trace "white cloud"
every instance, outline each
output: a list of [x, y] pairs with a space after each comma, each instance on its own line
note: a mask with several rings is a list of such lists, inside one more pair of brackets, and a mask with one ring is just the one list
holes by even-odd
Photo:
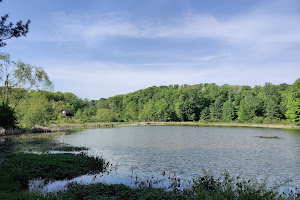
[[188, 14], [184, 16], [180, 16], [171, 21], [167, 21], [154, 22], [149, 19], [135, 20], [135, 21], [127, 19], [124, 17], [111, 14], [105, 14], [98, 16], [93, 16], [81, 17], [69, 15], [61, 13], [54, 15], [54, 23], [57, 27], [56, 31], [60, 37], [64, 37], [67, 41], [83, 39], [87, 42], [91, 43], [94, 41], [103, 40], [107, 38], [120, 37], [145, 38], [180, 39], [188, 39], [207, 38], [240, 44], [255, 43], [275, 43], [300, 42], [300, 29], [299, 25], [300, 15], [282, 15], [282, 13], [277, 14], [276, 9], [275, 11], [266, 13], [258, 12], [252, 12], [237, 16], [233, 16], [228, 19], [221, 19], [212, 15], [194, 14]]
[[[271, 7], [265, 4], [250, 12], [221, 18], [213, 15], [197, 13], [188, 13], [184, 15], [175, 17], [172, 21], [154, 21], [150, 19], [137, 19], [133, 20], [128, 17], [117, 15], [112, 13], [95, 16], [79, 16], [57, 13], [53, 16], [53, 28], [45, 34], [45, 41], [57, 41], [62, 46], [63, 42], [70, 42], [70, 49], [74, 43], [79, 43], [83, 54], [80, 61], [78, 53], [72, 59], [72, 54], [65, 56], [65, 48], [61, 52], [62, 56], [49, 61], [43, 60], [41, 64], [49, 74], [51, 79], [56, 83], [56, 91], [70, 91], [80, 96], [94, 99], [132, 92], [144, 88], [155, 85], [185, 84], [195, 84], [207, 82], [214, 82], [218, 84], [247, 84], [253, 86], [257, 84], [261, 85], [268, 81], [277, 84], [284, 82], [292, 83], [300, 76], [299, 65], [300, 59], [298, 55], [300, 51], [300, 14], [296, 12], [289, 12], [292, 8], [283, 6], [285, 1], [277, 1], [277, 5]], [[157, 39], [167, 41], [172, 45], [176, 42], [186, 44], [175, 50], [154, 47], [143, 49], [133, 47], [126, 51], [122, 48], [118, 48], [120, 38], [138, 39], [143, 44], [143, 39], [147, 39], [147, 44], [152, 45], [149, 41]], [[96, 57], [101, 53], [95, 53], [103, 45], [112, 45], [112, 52], [107, 52], [105, 62]], [[190, 40], [206, 40], [206, 46], [188, 46]], [[105, 43], [106, 40], [112, 41], [116, 39], [117, 42]], [[121, 58], [118, 62], [115, 58]]]
[[[213, 51], [230, 54], [232, 59], [236, 60], [243, 59], [244, 62], [253, 61], [264, 62], [269, 59], [276, 59], [279, 57], [289, 57], [292, 51], [299, 49], [300, 43], [300, 14], [296, 12], [288, 13], [292, 8], [285, 6], [285, 2], [281, 1], [276, 1], [273, 6], [268, 2], [253, 10], [242, 14], [230, 16], [225, 19], [213, 15], [197, 13], [186, 13], [185, 15], [174, 17], [173, 20], [164, 21], [164, 19], [157, 21], [147, 18], [131, 20], [131, 17], [118, 15], [114, 13], [107, 13], [96, 16], [87, 15], [83, 16], [76, 16], [71, 14], [61, 13], [54, 14], [52, 20], [53, 30], [45, 34], [45, 41], [68, 42], [83, 44], [83, 48], [90, 47], [99, 48], [103, 45], [111, 45], [102, 42], [117, 40], [121, 38], [130, 38], [142, 41], [144, 39], [159, 39], [185, 42], [191, 40], [213, 40], [216, 44], [226, 46], [224, 49], [216, 49]], [[156, 52], [144, 52], [136, 49], [130, 52], [118, 52], [121, 54], [141, 54], [148, 58]], [[178, 59], [181, 55], [174, 53], [170, 53], [168, 59]], [[34, 40], [43, 40], [40, 36], [33, 36]], [[210, 49], [213, 47], [208, 46], [202, 48]], [[197, 56], [191, 55], [193, 59], [197, 59]], [[161, 58], [166, 53], [162, 53], [159, 58]], [[284, 11], [280, 12], [284, 6]], [[300, 61], [296, 58], [295, 62]], [[187, 55], [182, 56], [187, 57]], [[204, 57], [204, 55], [199, 56]]]
[[[270, 82], [275, 84], [279, 84], [284, 82], [291, 84], [300, 76], [299, 67], [292, 63], [288, 63], [274, 66], [273, 64], [261, 65], [258, 69], [248, 65], [240, 65], [236, 63], [219, 64], [213, 67], [207, 67], [202, 68], [193, 66], [193, 63], [182, 66], [182, 63], [170, 63], [170, 67], [161, 67], [151, 70], [145, 68], [138, 70], [131, 68], [131, 64], [107, 63], [84, 61], [63, 62], [55, 63], [49, 61], [45, 67], [51, 79], [56, 83], [55, 90], [72, 92], [83, 98], [96, 99], [103, 97], [105, 98], [119, 94], [124, 94], [155, 85], [158, 86], [162, 85], [183, 84], [216, 83], [220, 85], [227, 84], [252, 85], [262, 85], [266, 82]], [[77, 68], [74, 68], [74, 63], [77, 63]], [[88, 70], [82, 70], [87, 68], [88, 65]]]

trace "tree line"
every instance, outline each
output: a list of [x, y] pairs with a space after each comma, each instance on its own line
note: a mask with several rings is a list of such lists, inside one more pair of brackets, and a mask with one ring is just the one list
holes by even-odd
[[[81, 99], [72, 93], [52, 92], [53, 84], [50, 80], [46, 72], [42, 68], [30, 65], [20, 61], [12, 61], [9, 54], [0, 53], [0, 127], [13, 127], [17, 125], [20, 127], [32, 127], [36, 125], [46, 126], [51, 123], [60, 123], [65, 121], [78, 123], [85, 122], [117, 122], [140, 121], [172, 121], [176, 122], [189, 121], [216, 122], [230, 122], [275, 123], [288, 121], [296, 124], [300, 124], [300, 79], [298, 79], [291, 85], [284, 83], [277, 85], [271, 83], [267, 83], [263, 86], [257, 86], [253, 87], [248, 86], [230, 85], [227, 84], [219, 86], [214, 83], [208, 83], [192, 85], [186, 85], [154, 86], [131, 93], [122, 95], [118, 95], [105, 99], [93, 100]], [[71, 109], [74, 115], [70, 118], [62, 118], [61, 113], [62, 109]]]
[[[215, 122], [268, 123], [292, 122], [296, 124], [300, 124], [300, 79], [298, 79], [291, 85], [285, 83], [278, 85], [267, 83], [263, 86], [254, 86], [256, 87], [233, 85], [226, 85], [219, 86], [214, 83], [207, 84], [187, 85], [154, 86], [131, 93], [122, 95], [117, 95], [106, 99], [92, 100], [82, 99], [71, 93], [54, 92], [42, 90], [28, 90], [17, 88], [12, 89], [9, 95], [9, 102], [8, 104], [11, 108], [18, 100], [18, 106], [13, 110], [17, 125], [24, 127], [32, 127], [36, 125], [48, 126], [51, 123], [75, 122], [73, 123], [96, 122], [119, 122], [142, 121], [172, 121], [176, 122], [189, 121]], [[71, 109], [73, 114], [70, 118], [61, 117], [61, 111], [64, 109]], [[22, 92], [27, 94], [20, 100], [19, 96]], [[0, 94], [6, 88], [2, 86], [0, 89]], [[2, 94], [1, 101], [5, 98]]]
[[[242, 122], [265, 123], [292, 122], [300, 125], [300, 78], [291, 85], [284, 83], [277, 85], [268, 82], [263, 86], [249, 87], [251, 86], [227, 85], [219, 86], [213, 83], [207, 84], [185, 85], [155, 86], [127, 94], [114, 96], [107, 99], [92, 100], [82, 99], [71, 93], [51, 92], [53, 85], [45, 71], [41, 68], [26, 64], [21, 61], [11, 61], [9, 54], [0, 53], [0, 127], [32, 127], [36, 125], [46, 126], [50, 123], [60, 123], [64, 121], [73, 122], [113, 122], [136, 121], [192, 121], [215, 122]], [[25, 24], [20, 20], [15, 25], [11, 22], [7, 24], [8, 14], [4, 14], [0, 20], [0, 47], [5, 47], [6, 40], [28, 35], [30, 19]], [[61, 109], [71, 109], [74, 115], [70, 118], [61, 118]]]
[[196, 84], [198, 85], [175, 85], [155, 87], [155, 86], [140, 90], [129, 94], [119, 95], [105, 99], [101, 99], [97, 101], [91, 101], [89, 105], [85, 110], [90, 120], [99, 121], [191, 121], [230, 122], [235, 121], [239, 122], [268, 123], [275, 123], [283, 121], [290, 121], [296, 124], [300, 122], [300, 79], [298, 79], [291, 85], [285, 83], [278, 85], [267, 83], [263, 86], [254, 86], [256, 87], [233, 85], [226, 85], [219, 86], [214, 83]]

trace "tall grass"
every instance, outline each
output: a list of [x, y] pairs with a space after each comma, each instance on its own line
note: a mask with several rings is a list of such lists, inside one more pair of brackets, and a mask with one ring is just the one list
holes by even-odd
[[280, 194], [275, 188], [269, 189], [266, 182], [260, 183], [254, 180], [243, 180], [238, 177], [234, 178], [227, 173], [222, 174], [219, 178], [214, 178], [211, 173], [207, 173], [202, 176], [195, 179], [191, 187], [179, 190], [180, 185], [176, 184], [165, 188], [157, 188], [150, 184], [143, 184], [148, 183], [152, 181], [142, 181], [135, 187], [131, 187], [121, 184], [105, 184], [101, 183], [84, 185], [85, 184], [71, 183], [63, 190], [45, 193], [37, 192], [29, 192], [26, 194], [29, 199], [61, 199], [59, 200], [68, 199], [134, 199], [180, 199], [188, 199], [211, 200], [225, 200], [223, 199], [233, 200], [295, 200], [300, 198], [299, 193], [291, 192]]

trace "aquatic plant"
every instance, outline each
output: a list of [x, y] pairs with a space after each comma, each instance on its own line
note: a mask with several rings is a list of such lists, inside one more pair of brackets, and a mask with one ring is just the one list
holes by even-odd
[[[153, 180], [148, 180], [140, 181], [137, 187], [130, 187], [123, 184], [102, 184], [104, 183], [89, 184], [71, 183], [63, 190], [48, 193], [34, 192], [28, 192], [27, 196], [33, 199], [80, 199], [133, 199], [131, 200], [140, 199], [188, 199], [211, 200], [221, 200], [225, 199], [240, 200], [248, 199], [251, 200], [296, 200], [300, 198], [299, 193], [291, 192], [281, 194], [277, 191], [273, 189], [269, 189], [266, 184], [266, 182], [260, 183], [254, 180], [243, 180], [239, 177], [233, 178], [227, 173], [222, 174], [219, 178], [215, 178], [209, 173], [207, 173], [195, 179], [191, 188], [183, 189], [183, 190], [164, 188], [157, 188], [148, 183], [153, 183]], [[171, 181], [170, 186], [173, 185]]]

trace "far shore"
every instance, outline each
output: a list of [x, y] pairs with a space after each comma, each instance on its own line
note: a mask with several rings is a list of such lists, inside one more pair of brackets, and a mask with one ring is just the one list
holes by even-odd
[[205, 123], [199, 122], [164, 122], [164, 125], [181, 125], [200, 126], [207, 126], [226, 127], [246, 127], [265, 128], [270, 128], [289, 129], [300, 129], [300, 126], [299, 126], [292, 124], [260, 124], [242, 123], [235, 123], [217, 122], [209, 122]]
[[209, 126], [216, 127], [243, 127], [264, 128], [287, 129], [295, 129], [300, 130], [300, 126], [293, 124], [262, 124], [240, 123], [235, 123], [229, 122], [231, 123], [221, 122], [107, 122], [109, 123], [101, 122], [103, 123], [97, 122], [99, 123], [73, 123], [57, 124], [53, 124], [47, 127], [38, 126], [33, 128], [26, 131], [22, 131], [17, 129], [6, 129], [8, 130], [1, 129], [1, 133], [0, 136], [11, 135], [18, 135], [24, 133], [36, 133], [59, 132], [68, 132], [81, 129], [107, 128], [121, 127], [144, 126], [201, 126], [205, 127]]
[[78, 124], [74, 123], [64, 124], [54, 124], [48, 127], [37, 127], [35, 131], [37, 132], [41, 131], [45, 132], [48, 128], [48, 132], [52, 132], [63, 131], [70, 131], [78, 129], [101, 128], [126, 127], [139, 126], [201, 126], [205, 127], [209, 126], [216, 127], [244, 127], [265, 128], [288, 129], [299, 129], [300, 131], [300, 126], [299, 126], [292, 124], [261, 124], [241, 123], [237, 123], [215, 122], [115, 122], [107, 123], [103, 122], [101, 123], [90, 123]]

